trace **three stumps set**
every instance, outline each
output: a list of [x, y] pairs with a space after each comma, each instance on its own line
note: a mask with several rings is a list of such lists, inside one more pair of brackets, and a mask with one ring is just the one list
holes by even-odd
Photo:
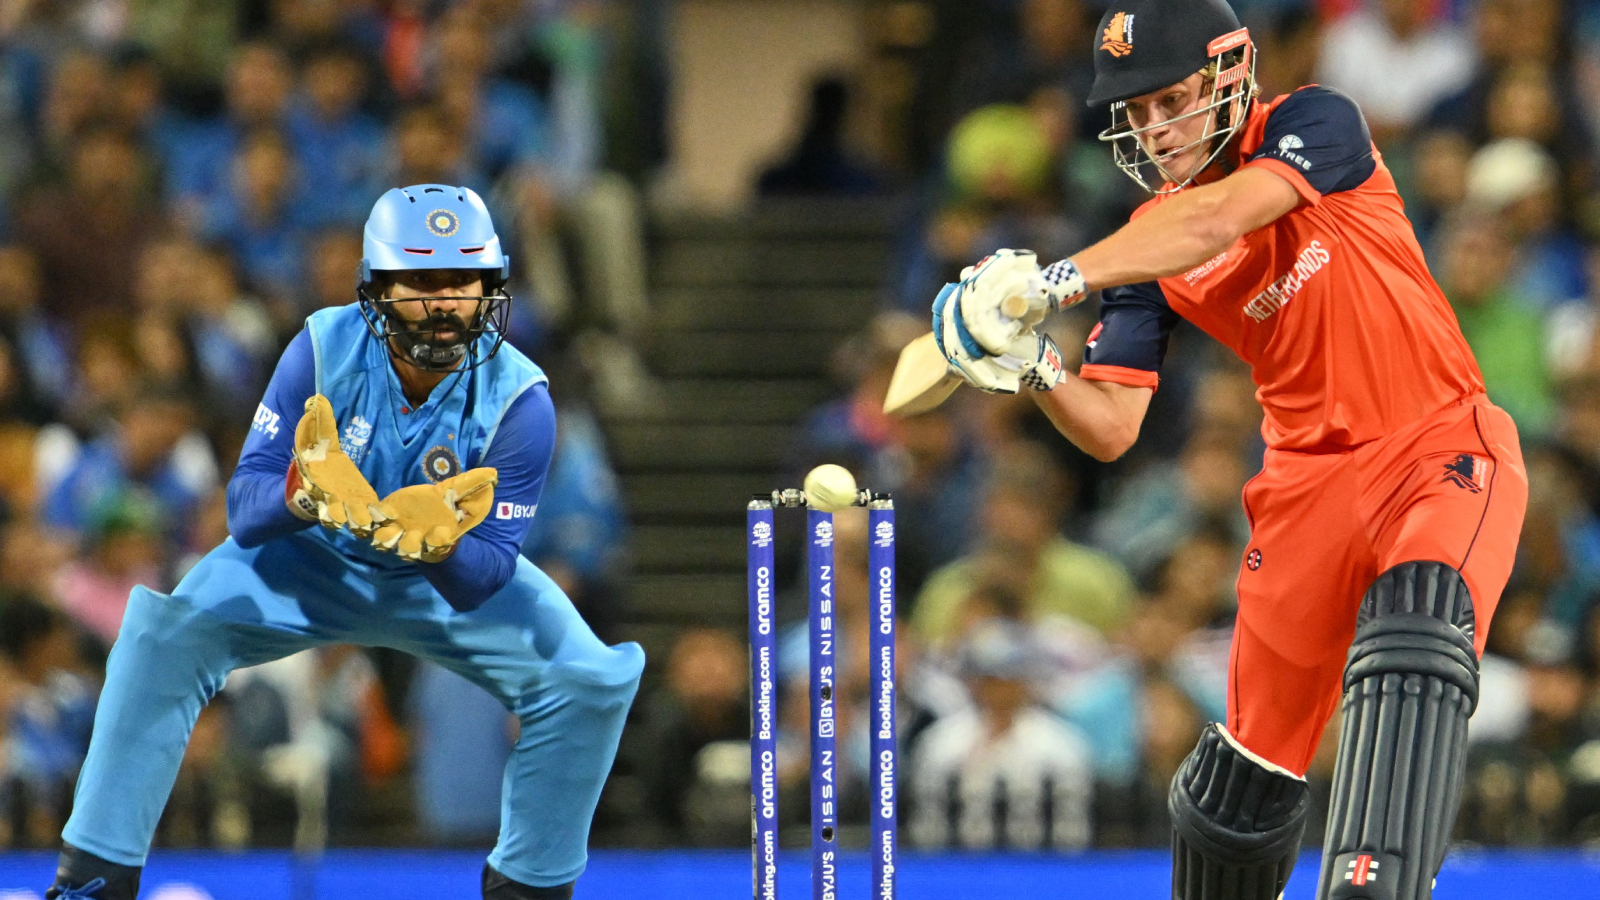
[[[816, 508], [815, 493], [789, 489], [755, 497], [748, 505], [747, 528], [749, 624], [752, 681], [751, 776], [752, 795], [753, 893], [755, 900], [778, 900], [777, 638], [775, 617], [774, 508], [806, 509], [809, 622], [811, 867], [813, 900], [837, 900], [839, 883], [838, 813], [839, 809], [839, 760], [836, 727], [838, 665], [835, 658], [834, 513]], [[897, 829], [895, 687], [895, 525], [893, 503], [888, 495], [859, 491], [853, 502], [828, 504], [866, 506], [869, 512], [869, 565], [871, 592], [869, 723], [871, 763], [870, 790], [870, 849], [873, 900], [894, 900]]]

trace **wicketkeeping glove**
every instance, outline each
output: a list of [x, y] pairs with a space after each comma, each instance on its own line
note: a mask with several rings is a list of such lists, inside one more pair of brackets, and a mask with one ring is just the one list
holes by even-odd
[[296, 427], [293, 458], [287, 477], [285, 489], [286, 502], [294, 515], [306, 521], [316, 521], [330, 529], [345, 527], [358, 536], [367, 537], [372, 533], [374, 523], [371, 508], [379, 503], [377, 494], [339, 444], [337, 423], [330, 403], [324, 395], [317, 394], [306, 400], [304, 414]]
[[494, 488], [499, 477], [495, 468], [479, 467], [435, 484], [412, 485], [393, 492], [376, 507], [380, 524], [372, 535], [372, 545], [380, 550], [390, 551], [407, 560], [433, 563], [442, 561], [451, 554], [462, 537], [485, 519], [494, 502]]

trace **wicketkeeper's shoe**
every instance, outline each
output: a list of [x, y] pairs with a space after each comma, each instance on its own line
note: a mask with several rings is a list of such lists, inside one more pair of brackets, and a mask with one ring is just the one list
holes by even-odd
[[515, 881], [502, 874], [489, 865], [485, 864], [482, 881], [483, 900], [569, 900], [573, 897], [575, 881], [553, 887], [535, 887]]
[[45, 893], [46, 900], [133, 900], [137, 897], [141, 871], [139, 867], [116, 864], [66, 844], [59, 858], [55, 882]]

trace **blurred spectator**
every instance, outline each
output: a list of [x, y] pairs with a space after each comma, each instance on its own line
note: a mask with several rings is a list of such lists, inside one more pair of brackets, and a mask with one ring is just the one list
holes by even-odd
[[65, 182], [34, 190], [20, 202], [13, 228], [21, 244], [37, 255], [42, 284], [49, 286], [49, 312], [80, 325], [93, 314], [125, 314], [140, 249], [160, 218], [152, 216], [147, 200], [146, 163], [137, 147], [116, 131], [100, 125], [80, 132], [71, 150]]
[[[356, 288], [362, 256], [362, 233], [358, 230], [323, 230], [309, 242], [308, 282], [305, 288], [308, 299], [300, 304], [301, 310], [307, 314], [324, 307], [345, 305], [356, 300]], [[294, 322], [278, 324], [282, 332], [298, 331], [302, 324], [298, 317]]]
[[85, 755], [93, 719], [95, 692], [79, 671], [81, 664], [75, 648], [75, 635], [66, 619], [56, 610], [27, 595], [17, 595], [0, 602], [0, 848], [9, 844], [39, 847], [53, 846], [70, 803], [72, 788]]
[[845, 143], [844, 131], [849, 110], [849, 88], [840, 77], [827, 77], [813, 83], [806, 123], [798, 140], [786, 157], [761, 174], [757, 188], [760, 194], [772, 196], [862, 196], [880, 192], [880, 179], [860, 161], [853, 158]]
[[[382, 167], [384, 133], [381, 124], [360, 108], [369, 88], [366, 61], [346, 45], [332, 44], [317, 50], [304, 64], [298, 99], [287, 116], [287, 135], [296, 159], [304, 221], [309, 227], [358, 226], [366, 219]], [[298, 3], [294, 6], [333, 6], [329, 4]]]
[[1241, 547], [1249, 537], [1249, 524], [1239, 500], [1248, 472], [1237, 438], [1222, 427], [1208, 427], [1191, 436], [1175, 466], [1150, 466], [1126, 480], [1094, 528], [1095, 544], [1118, 558], [1137, 579], [1147, 576], [1186, 537], [1208, 521], [1224, 522]]
[[216, 215], [210, 208], [231, 189], [239, 190], [234, 162], [247, 135], [261, 129], [275, 130], [283, 127], [293, 86], [293, 75], [289, 62], [279, 48], [268, 42], [253, 42], [230, 48], [225, 92], [226, 106], [223, 115], [205, 116], [175, 125], [173, 134], [163, 143], [165, 153], [165, 184], [167, 201], [181, 220], [198, 226]]
[[[1107, 634], [1126, 618], [1132, 601], [1132, 585], [1125, 570], [1110, 556], [1069, 542], [1060, 535], [1065, 502], [1066, 479], [1046, 451], [1036, 446], [1023, 444], [1010, 449], [1005, 458], [997, 460], [976, 511], [990, 547], [1003, 555], [1022, 588], [1029, 614], [1056, 614], [1075, 619]], [[918, 637], [935, 648], [959, 643], [957, 616], [962, 602], [980, 576], [974, 558], [967, 557], [932, 573], [917, 600], [910, 619]]]
[[101, 505], [134, 490], [145, 490], [156, 504], [163, 533], [173, 538], [184, 535], [197, 504], [217, 484], [217, 466], [207, 442], [193, 430], [194, 410], [187, 398], [168, 389], [148, 385], [134, 396], [116, 418], [118, 427], [86, 445], [71, 468], [46, 494], [40, 512], [43, 523], [82, 534], [91, 526]]
[[1474, 207], [1503, 221], [1519, 258], [1511, 280], [1521, 299], [1545, 308], [1585, 298], [1589, 290], [1584, 249], [1576, 236], [1559, 223], [1559, 180], [1555, 162], [1537, 144], [1524, 138], [1501, 138], [1474, 153], [1467, 171], [1465, 201]]
[[1469, 37], [1452, 23], [1437, 16], [1432, 5], [1424, 0], [1375, 0], [1328, 24], [1323, 31], [1318, 81], [1352, 96], [1361, 107], [1381, 146], [1387, 136], [1406, 129], [1443, 98], [1465, 87], [1475, 69], [1475, 55]]
[[527, 166], [550, 152], [546, 111], [538, 96], [523, 86], [498, 76], [492, 71], [485, 23], [470, 6], [462, 5], [445, 14], [432, 34], [431, 58], [432, 88], [455, 141], [466, 145], [470, 166], [493, 181], [516, 167]]
[[383, 180], [386, 185], [404, 185], [430, 183], [468, 186], [482, 192], [487, 180], [469, 164], [463, 144], [458, 138], [446, 113], [437, 106], [419, 105], [406, 108], [396, 119], [392, 132], [394, 138], [393, 171]]
[[294, 846], [308, 850], [324, 845], [328, 827], [347, 824], [367, 782], [390, 778], [404, 760], [405, 742], [390, 717], [372, 665], [360, 649], [350, 645], [328, 645], [229, 674], [227, 689], [234, 726], [230, 739], [234, 747], [254, 760], [265, 783], [294, 801]]
[[303, 275], [306, 211], [304, 207], [305, 190], [284, 135], [276, 130], [259, 130], [242, 137], [230, 162], [231, 181], [226, 189], [218, 192], [207, 206], [200, 233], [208, 239], [229, 246], [247, 282], [280, 305], [290, 305], [298, 293]]
[[[1530, 714], [1526, 733], [1514, 741], [1475, 744], [1470, 754], [1458, 830], [1469, 839], [1498, 845], [1535, 846], [1574, 840], [1576, 823], [1586, 819], [1592, 828], [1600, 808], [1596, 803], [1592, 774], [1573, 770], [1579, 748], [1600, 737], [1595, 721], [1585, 719], [1585, 703], [1590, 683], [1571, 655], [1570, 647], [1547, 647], [1537, 650], [1525, 666], [1526, 703]], [[1586, 794], [1572, 795], [1568, 786], [1575, 781], [1587, 787]]]
[[41, 306], [41, 275], [37, 258], [30, 251], [18, 246], [0, 247], [0, 337], [9, 353], [12, 378], [7, 390], [8, 402], [30, 424], [41, 425], [58, 414], [70, 386], [71, 370], [68, 338], [60, 322], [46, 316]]
[[1029, 683], [1039, 652], [1029, 637], [1014, 626], [993, 622], [978, 625], [964, 640], [960, 651], [961, 669], [973, 699], [973, 708], [939, 719], [924, 732], [911, 752], [912, 775], [908, 780], [915, 813], [910, 823], [910, 837], [918, 846], [930, 848], [1078, 849], [1090, 845], [1093, 774], [1088, 746], [1077, 730], [1042, 708], [1030, 694]]
[[109, 647], [116, 640], [131, 590], [140, 584], [161, 591], [169, 586], [163, 569], [162, 514], [152, 499], [136, 489], [119, 493], [106, 493], [95, 505], [83, 537], [84, 553], [61, 570], [54, 593], [62, 609], [69, 613], [79, 625]]
[[1490, 399], [1507, 411], [1526, 434], [1535, 435], [1546, 432], [1552, 423], [1553, 397], [1546, 363], [1543, 316], [1521, 298], [1508, 280], [1513, 248], [1502, 220], [1469, 214], [1451, 225], [1445, 237], [1438, 274], [1484, 377]]
[[241, 18], [241, 0], [133, 0], [126, 4], [127, 37], [149, 50], [174, 83], [191, 87], [215, 83], [221, 79], [230, 61]]
[[664, 690], [658, 701], [649, 707], [646, 778], [651, 813], [669, 834], [682, 835], [688, 844], [724, 843], [749, 830], [748, 750], [730, 786], [717, 761], [728, 747], [745, 750], [749, 737], [748, 656], [744, 643], [726, 631], [692, 627], [677, 637], [666, 663]]

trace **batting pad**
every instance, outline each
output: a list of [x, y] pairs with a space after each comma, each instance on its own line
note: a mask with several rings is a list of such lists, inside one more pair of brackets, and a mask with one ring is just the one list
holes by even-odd
[[1267, 762], [1239, 745], [1221, 725], [1207, 725], [1196, 748], [1186, 759], [1174, 779], [1169, 796], [1169, 810], [1173, 824], [1173, 897], [1177, 900], [1274, 900], [1280, 895], [1293, 869], [1304, 831], [1308, 807], [1308, 789], [1305, 780]]
[[1474, 642], [1474, 613], [1468, 589], [1457, 569], [1440, 562], [1407, 562], [1382, 573], [1363, 599], [1344, 677], [1343, 718], [1318, 900], [1428, 900], [1458, 807], [1466, 753], [1467, 721], [1477, 701], [1479, 678]]

